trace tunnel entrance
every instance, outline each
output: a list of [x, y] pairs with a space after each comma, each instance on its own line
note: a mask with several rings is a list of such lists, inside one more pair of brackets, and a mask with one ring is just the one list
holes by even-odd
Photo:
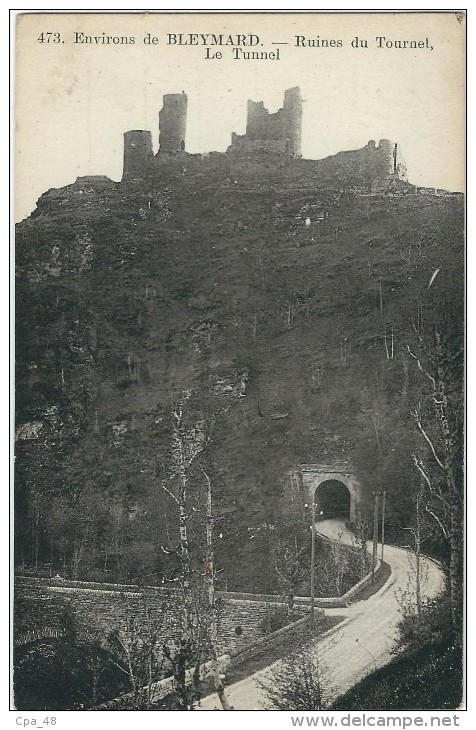
[[[361, 486], [356, 472], [348, 462], [335, 462], [331, 464], [320, 463], [300, 464], [300, 477], [303, 490], [303, 495], [306, 502], [314, 500], [317, 506], [317, 516], [326, 520], [326, 511], [328, 518], [343, 518], [351, 522], [355, 522], [360, 514], [361, 492]], [[322, 509], [323, 515], [318, 515]]]
[[316, 507], [316, 514], [318, 519], [338, 519], [350, 521], [351, 517], [351, 497], [349, 489], [340, 481], [332, 479], [322, 482], [315, 491], [314, 496]]

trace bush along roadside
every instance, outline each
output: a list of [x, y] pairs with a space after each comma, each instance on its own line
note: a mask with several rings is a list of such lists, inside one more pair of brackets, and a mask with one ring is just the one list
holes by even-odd
[[333, 703], [332, 710], [432, 710], [455, 709], [461, 705], [463, 690], [463, 658], [460, 637], [451, 631], [450, 613], [451, 609], [447, 593], [443, 597], [423, 604], [420, 617], [416, 612], [406, 612], [399, 625], [400, 639], [395, 658], [387, 665], [369, 675]]

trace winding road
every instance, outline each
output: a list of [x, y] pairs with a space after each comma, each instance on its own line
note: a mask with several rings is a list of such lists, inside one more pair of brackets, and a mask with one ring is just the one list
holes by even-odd
[[[406, 550], [386, 545], [384, 549], [384, 560], [391, 566], [391, 575], [388, 581], [372, 596], [366, 600], [356, 602], [345, 608], [326, 608], [326, 616], [342, 616], [342, 622], [314, 642], [313, 646], [325, 671], [326, 681], [331, 688], [334, 696], [339, 696], [360, 680], [367, 674], [390, 661], [392, 648], [396, 645], [397, 625], [401, 617], [402, 594], [411, 586], [414, 579], [414, 557]], [[227, 697], [235, 710], [266, 710], [266, 700], [256, 681], [265, 673], [269, 674], [278, 663], [278, 662], [226, 688]], [[440, 567], [432, 560], [422, 557], [422, 591], [425, 597], [433, 598], [444, 589], [444, 576]], [[316, 523], [317, 533], [344, 544], [353, 544], [354, 539], [343, 523], [335, 520], [327, 520]], [[216, 694], [212, 694], [202, 700], [200, 710], [222, 709]]]

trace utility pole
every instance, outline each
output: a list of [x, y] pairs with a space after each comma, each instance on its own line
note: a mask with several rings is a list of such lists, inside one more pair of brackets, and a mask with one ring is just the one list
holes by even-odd
[[376, 491], [374, 494], [374, 509], [373, 532], [373, 546], [372, 569], [372, 585], [375, 581], [375, 571], [377, 560], [378, 529], [378, 494]]
[[315, 626], [314, 604], [315, 598], [315, 542], [315, 518], [316, 512], [315, 495], [312, 495], [311, 518], [312, 522], [311, 527], [311, 570], [310, 593], [310, 623], [311, 631], [313, 631]]
[[381, 530], [381, 559], [383, 562], [384, 554], [385, 531], [385, 510], [386, 492], [387, 491], [383, 490], [382, 495], [382, 507]]

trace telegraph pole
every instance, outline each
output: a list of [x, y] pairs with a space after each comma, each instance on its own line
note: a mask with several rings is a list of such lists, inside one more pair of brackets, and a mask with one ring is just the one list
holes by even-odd
[[315, 622], [314, 610], [315, 592], [315, 583], [314, 579], [315, 575], [315, 516], [316, 512], [315, 499], [315, 495], [312, 496], [311, 518], [312, 522], [311, 527], [311, 571], [310, 594], [310, 623], [311, 631], [314, 630]]
[[387, 491], [383, 490], [382, 495], [382, 507], [381, 530], [381, 559], [383, 563], [384, 553], [385, 531], [385, 508], [386, 492]]
[[378, 529], [378, 494], [376, 491], [374, 494], [374, 509], [373, 532], [373, 546], [372, 569], [372, 585], [375, 580], [375, 571], [377, 560]]

